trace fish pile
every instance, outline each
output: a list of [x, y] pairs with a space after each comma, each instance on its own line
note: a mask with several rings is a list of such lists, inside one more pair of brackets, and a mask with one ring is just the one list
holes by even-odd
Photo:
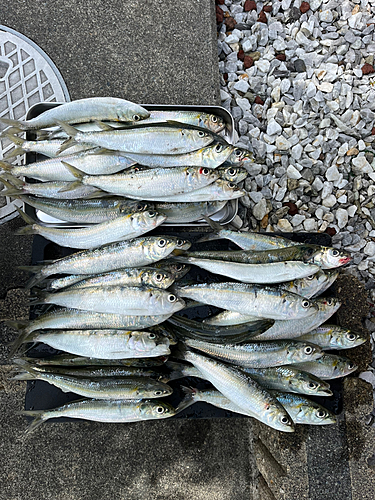
[[[7, 188], [2, 195], [21, 199], [28, 205], [60, 222], [89, 226], [82, 228], [51, 227], [36, 222], [28, 216], [21, 214], [29, 225], [21, 230], [21, 234], [39, 234], [61, 246], [83, 249], [93, 248], [107, 243], [136, 237], [151, 231], [163, 223], [189, 223], [222, 211], [228, 202], [245, 195], [238, 185], [247, 175], [246, 164], [252, 161], [250, 152], [233, 146], [224, 139], [226, 125], [222, 117], [198, 111], [179, 110], [173, 111], [149, 111], [138, 105], [118, 98], [89, 98], [55, 106], [30, 120], [24, 121], [1, 119], [9, 127], [1, 134], [18, 146], [7, 155], [8, 159], [26, 152], [35, 152], [47, 158], [22, 166], [13, 165], [5, 161], [0, 162], [0, 167], [5, 171], [0, 179]], [[16, 134], [25, 130], [36, 135], [36, 140], [24, 140]], [[19, 177], [26, 177], [33, 182], [23, 182]]]
[[[335, 415], [309, 398], [332, 395], [328, 380], [347, 375], [358, 368], [349, 359], [328, 352], [361, 345], [367, 339], [360, 334], [325, 323], [340, 307], [339, 300], [322, 295], [337, 278], [338, 268], [350, 262], [349, 254], [333, 248], [295, 242], [287, 238], [262, 234], [231, 231], [214, 222], [201, 207], [228, 200], [219, 197], [209, 198], [207, 187], [217, 194], [226, 181], [219, 178], [219, 165], [231, 158], [227, 175], [238, 175], [239, 161], [250, 161], [245, 153], [223, 143], [220, 133], [220, 117], [199, 113], [194, 122], [181, 126], [187, 115], [157, 116], [126, 101], [114, 100], [114, 110], [100, 100], [94, 101], [90, 116], [80, 100], [57, 107], [27, 122], [7, 122], [14, 129], [5, 134], [36, 128], [38, 139], [33, 145], [22, 143], [22, 148], [40, 147], [47, 142], [50, 159], [44, 161], [46, 175], [35, 162], [12, 173], [44, 181], [28, 184], [37, 188], [32, 193], [7, 177], [8, 192], [21, 191], [26, 202], [59, 218], [79, 224], [92, 224], [87, 228], [60, 229], [48, 228], [49, 233], [41, 233], [34, 223], [31, 229], [60, 245], [81, 250], [56, 260], [25, 268], [35, 274], [26, 285], [32, 289], [31, 305], [43, 307], [43, 312], [29, 322], [9, 323], [21, 331], [11, 351], [17, 369], [16, 380], [42, 380], [71, 395], [74, 399], [55, 409], [19, 412], [33, 418], [29, 432], [45, 421], [62, 416], [104, 422], [127, 422], [171, 417], [199, 401], [252, 417], [279, 431], [292, 432], [297, 424], [323, 425], [335, 422]], [[194, 243], [182, 237], [143, 234], [165, 222], [171, 204], [180, 221], [191, 218], [190, 206], [194, 206], [196, 218], [204, 218], [214, 231]], [[54, 351], [51, 356], [41, 356], [36, 347], [40, 342]], [[83, 197], [59, 198], [62, 192], [72, 192], [79, 189]], [[229, 242], [222, 250], [215, 249], [219, 238]], [[110, 163], [108, 156], [115, 161], [105, 174], [99, 170]], [[174, 404], [169, 404], [178, 391], [184, 395]], [[59, 155], [69, 149], [76, 160]], [[233, 242], [239, 250], [228, 249]], [[232, 193], [241, 191], [228, 185]]]

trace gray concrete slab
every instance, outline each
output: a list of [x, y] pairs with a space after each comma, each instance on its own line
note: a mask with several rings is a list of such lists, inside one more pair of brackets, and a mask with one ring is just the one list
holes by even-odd
[[190, 104], [220, 104], [219, 81], [214, 0], [147, 0], [140, 2], [136, 0], [105, 2], [98, 0], [62, 0], [57, 3], [16, 0], [7, 4], [0, 14], [0, 23], [22, 33], [34, 41], [49, 55], [60, 71], [68, 87], [72, 99], [94, 96], [116, 96], [143, 103]]

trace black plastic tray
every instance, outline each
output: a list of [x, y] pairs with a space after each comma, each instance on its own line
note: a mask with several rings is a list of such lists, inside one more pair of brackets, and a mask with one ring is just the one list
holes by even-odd
[[[25, 400], [25, 409], [51, 409], [82, 397], [72, 393], [65, 393], [44, 381], [28, 381]], [[214, 249], [218, 250], [231, 249], [239, 249], [236, 245], [226, 240], [218, 240], [201, 244], [194, 243], [202, 236], [202, 231], [197, 231], [191, 228], [179, 231], [175, 228], [163, 227], [163, 232], [156, 230], [153, 234], [167, 234], [189, 239], [192, 243], [192, 250], [203, 249]], [[61, 258], [72, 253], [74, 249], [60, 247], [40, 236], [35, 236], [32, 251], [32, 264], [35, 265], [44, 260]], [[220, 409], [206, 403], [196, 403], [172, 418], [226, 418], [230, 417], [243, 418], [243, 415]], [[185, 377], [185, 378], [169, 382], [174, 391], [172, 395], [163, 399], [176, 407], [184, 397], [183, 386], [192, 387], [203, 389], [211, 387], [210, 383], [201, 379], [193, 377]], [[342, 379], [329, 381], [334, 395], [330, 397], [311, 397], [311, 399], [318, 402], [334, 413], [339, 414], [342, 410]], [[295, 241], [327, 246], [331, 245], [331, 237], [325, 233], [296, 233], [298, 234], [283, 234]], [[199, 282], [204, 282], [208, 279], [212, 281], [231, 281], [230, 279], [218, 276], [193, 266], [184, 279]], [[212, 306], [204, 306], [190, 309], [179, 313], [194, 319], [201, 319], [215, 313], [220, 310]], [[35, 357], [43, 357], [62, 352], [40, 343], [34, 347], [28, 352], [28, 356]], [[30, 318], [32, 319], [43, 313], [45, 306], [36, 306], [31, 309]], [[68, 418], [60, 418], [53, 421], [72, 421]], [[325, 295], [332, 296], [332, 292], [328, 290]], [[330, 318], [330, 323], [335, 322], [335, 318]]]

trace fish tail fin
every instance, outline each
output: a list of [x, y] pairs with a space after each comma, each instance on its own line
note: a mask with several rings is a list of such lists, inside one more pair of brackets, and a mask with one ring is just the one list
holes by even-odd
[[173, 250], [171, 258], [175, 261], [185, 263], [189, 263], [189, 257], [185, 256], [182, 250]]
[[3, 170], [7, 172], [11, 172], [14, 165], [13, 165], [9, 163], [4, 161], [0, 161], [0, 168]]
[[202, 218], [208, 223], [212, 230], [213, 230], [214, 234], [208, 234], [197, 240], [197, 243], [216, 240], [221, 238], [220, 233], [223, 228], [220, 224], [214, 221], [206, 215], [202, 215]]
[[31, 226], [26, 226], [16, 230], [14, 234], [19, 235], [31, 235], [36, 234], [38, 233], [36, 229]]
[[18, 269], [26, 271], [35, 273], [35, 275], [28, 280], [25, 285], [25, 289], [29, 289], [31, 288], [44, 279], [44, 275], [42, 271], [43, 267], [45, 266], [19, 266]]
[[21, 415], [23, 415], [27, 417], [32, 417], [33, 419], [29, 426], [28, 427], [25, 431], [25, 434], [28, 434], [32, 432], [45, 421], [52, 417], [48, 417], [49, 412], [44, 410], [20, 410], [22, 411], [17, 411], [16, 414]]
[[1, 118], [0, 121], [0, 122], [5, 124], [5, 125], [19, 129], [19, 131], [23, 131], [28, 130], [28, 127], [26, 123], [22, 121], [14, 119], [5, 118]]
[[15, 147], [15, 148], [8, 151], [3, 155], [3, 158], [9, 160], [7, 159], [12, 159], [20, 155], [24, 155], [26, 151], [26, 150], [21, 147]]
[[[4, 177], [0, 176], [0, 182], [2, 182], [7, 189], [6, 189], [0, 192], [2, 196], [15, 197], [19, 197], [23, 194], [23, 189], [10, 183], [8, 179]], [[2, 163], [1, 161], [0, 164]]]
[[17, 207], [17, 210], [21, 216], [24, 221], [28, 224], [34, 224], [35, 222], [35, 220], [27, 214], [21, 209]]
[[12, 328], [14, 328], [22, 332], [28, 326], [29, 322], [29, 320], [17, 320], [19, 321], [11, 320], [5, 320], [5, 323]]
[[8, 359], [11, 359], [19, 349], [21, 345], [25, 343], [32, 342], [37, 334], [33, 332], [28, 332], [27, 330], [23, 329], [20, 333], [19, 337], [14, 341], [11, 347], [8, 357]]
[[210, 233], [200, 238], [195, 242], [198, 243], [210, 241], [222, 239], [218, 234], [212, 233]]
[[195, 403], [194, 396], [198, 391], [196, 389], [184, 386], [181, 386], [181, 388], [184, 393], [184, 397], [179, 404], [176, 409], [176, 413], [178, 413]]
[[17, 229], [15, 232], [16, 235], [24, 235], [37, 234], [38, 232], [35, 226], [35, 221], [22, 210], [20, 208], [16, 207], [16, 209], [19, 213], [25, 222], [30, 225]]
[[56, 124], [58, 124], [66, 133], [69, 137], [70, 138], [65, 141], [64, 141], [60, 147], [57, 152], [57, 155], [60, 155], [62, 152], [76, 144], [77, 144], [75, 137], [79, 131], [74, 127], [62, 121], [58, 120], [56, 120]]
[[29, 304], [32, 305], [42, 304], [46, 303], [45, 301], [47, 298], [49, 294], [50, 293], [36, 288], [35, 287], [33, 291], [34, 293], [33, 297], [30, 298]]
[[[64, 161], [61, 161], [61, 162], [69, 171], [80, 183], [81, 184], [83, 179], [86, 174], [82, 171], [70, 164]], [[65, 191], [66, 188], [63, 188], [63, 189], [59, 191]], [[69, 191], [71, 189], [70, 187]]]

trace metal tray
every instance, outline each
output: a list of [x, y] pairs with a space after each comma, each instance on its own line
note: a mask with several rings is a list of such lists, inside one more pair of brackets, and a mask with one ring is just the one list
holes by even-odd
[[[73, 393], [65, 393], [44, 381], [28, 381], [25, 400], [25, 409], [50, 409], [81, 398]], [[44, 260], [61, 258], [72, 253], [72, 249], [60, 247], [40, 236], [35, 236], [32, 255], [32, 265], [37, 264]], [[173, 418], [220, 418], [227, 417], [244, 418], [243, 415], [220, 409], [206, 403], [199, 402], [187, 408]], [[201, 389], [211, 387], [209, 382], [193, 377], [186, 377], [168, 383], [173, 389], [173, 395], [163, 399], [176, 408], [184, 397], [183, 386], [194, 387]], [[342, 379], [336, 379], [329, 382], [334, 395], [327, 397], [308, 397], [322, 405], [334, 413], [339, 414], [343, 407]], [[295, 241], [327, 246], [331, 245], [331, 237], [325, 233], [292, 233], [283, 235]], [[186, 230], [164, 226], [164, 233], [188, 239], [192, 242], [192, 250], [202, 249], [202, 245], [195, 242], [208, 230], [198, 231], [191, 227]], [[212, 274], [202, 269], [193, 266], [184, 279], [202, 283], [208, 281], [234, 281], [227, 278]], [[213, 306], [206, 305], [181, 311], [181, 315], [186, 316], [192, 319], [200, 320], [221, 310]], [[31, 357], [42, 357], [60, 353], [47, 345], [39, 343], [26, 354]], [[226, 240], [218, 240], [203, 243], [206, 250], [215, 250], [238, 249], [236, 245]], [[33, 306], [30, 316], [32, 319], [43, 313], [45, 306]], [[69, 418], [58, 418], [51, 421], [69, 421], [74, 420]], [[333, 296], [332, 289], [326, 292], [325, 296]], [[330, 319], [330, 323], [335, 323], [335, 315]], [[159, 371], [163, 372], [162, 366]]]
[[[215, 114], [222, 118], [225, 123], [225, 127], [224, 131], [220, 133], [228, 143], [233, 144], [235, 132], [233, 116], [224, 108], [219, 106], [168, 105], [142, 104], [148, 111], [161, 110], [172, 111], [176, 110], [199, 111]], [[25, 204], [24, 208], [27, 214], [37, 220], [43, 225], [48, 227], [65, 228], [84, 227], [84, 225], [80, 225], [67, 222], [52, 217], [40, 210], [37, 210]], [[218, 212], [210, 217], [215, 221], [224, 225], [230, 223], [236, 215], [238, 210], [238, 199], [228, 201], [226, 205]], [[64, 103], [58, 103], [45, 102], [36, 104], [30, 108], [25, 119], [31, 119], [52, 108]], [[165, 224], [175, 227], [198, 227], [208, 225], [205, 221], [201, 220], [187, 224]], [[26, 153], [26, 164], [43, 160], [45, 156], [35, 153]], [[35, 140], [35, 135], [33, 131], [27, 131], [26, 136], [27, 140]]]

